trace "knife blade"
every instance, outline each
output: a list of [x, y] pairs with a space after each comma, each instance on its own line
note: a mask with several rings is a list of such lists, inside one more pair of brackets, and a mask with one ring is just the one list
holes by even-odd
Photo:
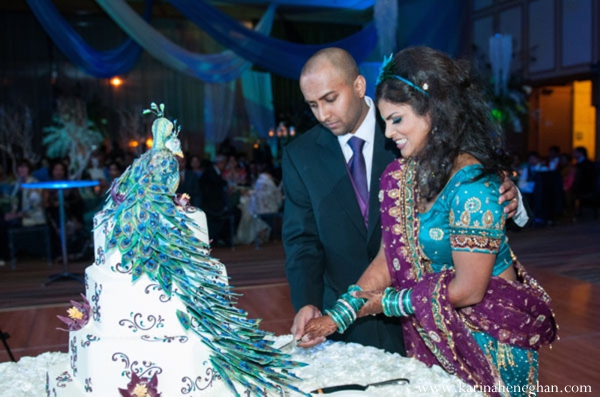
[[366, 385], [356, 384], [351, 384], [332, 386], [316, 389], [310, 392], [314, 394], [325, 394], [332, 393], [340, 391], [349, 390], [358, 390], [363, 391], [370, 387], [381, 387], [394, 384], [405, 384], [410, 383], [409, 379], [403, 378], [397, 378], [393, 379], [379, 382], [370, 383]]

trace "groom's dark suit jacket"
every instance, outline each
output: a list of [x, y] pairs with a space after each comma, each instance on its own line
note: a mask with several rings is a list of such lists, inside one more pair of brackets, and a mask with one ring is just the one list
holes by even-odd
[[[365, 224], [347, 170], [345, 159], [336, 136], [319, 124], [287, 145], [283, 152], [283, 180], [285, 195], [283, 241], [286, 254], [286, 272], [291, 290], [292, 302], [296, 311], [305, 305], [312, 304], [322, 310], [331, 308], [339, 296], [347, 290], [348, 286], [355, 283], [378, 252], [381, 241], [381, 228], [378, 197], [380, 176], [388, 164], [400, 155], [397, 149], [384, 135], [384, 128], [376, 123], [372, 170], [370, 188], [368, 230]], [[400, 320], [379, 315], [360, 318], [342, 335], [335, 333], [331, 338], [383, 348], [388, 351], [405, 354]]]

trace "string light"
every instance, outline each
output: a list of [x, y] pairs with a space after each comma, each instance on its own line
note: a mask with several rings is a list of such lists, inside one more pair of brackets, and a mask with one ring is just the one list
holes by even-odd
[[123, 83], [122, 79], [116, 76], [110, 79], [110, 84], [115, 87], [118, 87], [122, 85]]

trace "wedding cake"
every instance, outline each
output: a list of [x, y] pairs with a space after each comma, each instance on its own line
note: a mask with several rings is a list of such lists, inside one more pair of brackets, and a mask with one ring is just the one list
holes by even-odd
[[[80, 318], [76, 311], [82, 314], [81, 320], [88, 323], [80, 329], [69, 331], [69, 368], [54, 367], [48, 374], [48, 391], [50, 396], [117, 396], [120, 389], [129, 391], [128, 395], [142, 397], [141, 390], [154, 388], [164, 396], [178, 395], [201, 396], [228, 396], [229, 392], [209, 359], [210, 352], [206, 344], [192, 332], [182, 327], [176, 313], [186, 309], [174, 290], [172, 296], [168, 297], [159, 285], [144, 273], [135, 283], [131, 282], [131, 268], [123, 267], [119, 250], [105, 251], [107, 231], [114, 226], [113, 222], [106, 222], [98, 228], [98, 220], [105, 214], [99, 213], [94, 219], [96, 226], [94, 232], [95, 262], [85, 270], [86, 301], [80, 311], [75, 305], [69, 312]], [[186, 214], [190, 226], [199, 240], [208, 243], [205, 215], [200, 210]], [[220, 282], [227, 283], [226, 270], [223, 264], [215, 260], [210, 262]], [[146, 385], [144, 380], [157, 379], [157, 385]], [[132, 376], [139, 380], [137, 385], [132, 384]], [[138, 394], [133, 393], [138, 385]]]
[[164, 117], [164, 105], [153, 104], [146, 112], [158, 115], [152, 126], [154, 146], [133, 162], [111, 186], [105, 207], [94, 218], [95, 262], [86, 269], [85, 282], [86, 294], [82, 303], [74, 302], [67, 315], [58, 317], [67, 324], [69, 335], [69, 368], [55, 368], [47, 373], [47, 394], [54, 396], [109, 396], [144, 397], [186, 395], [191, 396], [264, 395], [267, 391], [272, 395], [282, 395], [284, 391], [297, 391], [291, 383], [297, 379], [292, 370], [304, 365], [291, 361], [289, 356], [274, 348], [268, 333], [258, 328], [259, 321], [247, 318], [247, 313], [236, 307], [237, 295], [229, 285], [225, 268], [219, 261], [211, 257], [206, 219], [203, 212], [189, 205], [189, 196], [176, 194], [179, 183], [179, 168], [176, 156], [183, 156], [178, 138], [179, 126]]

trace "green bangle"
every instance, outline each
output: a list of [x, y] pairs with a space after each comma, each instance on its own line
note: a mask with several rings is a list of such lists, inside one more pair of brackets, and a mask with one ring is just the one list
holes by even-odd
[[347, 292], [342, 295], [331, 309], [325, 311], [336, 325], [339, 333], [343, 333], [357, 318], [357, 314], [364, 304], [366, 303], [367, 299], [354, 297], [350, 293], [363, 290], [357, 285], [350, 285]]
[[410, 315], [414, 314], [414, 308], [411, 302], [412, 290], [413, 289], [408, 289], [404, 295], [403, 300], [403, 305], [404, 311], [406, 315]]
[[411, 289], [403, 289], [399, 291], [389, 286], [384, 292], [381, 303], [382, 303], [383, 313], [389, 317], [405, 317], [414, 313], [414, 310], [410, 302], [410, 299], [412, 291]]

